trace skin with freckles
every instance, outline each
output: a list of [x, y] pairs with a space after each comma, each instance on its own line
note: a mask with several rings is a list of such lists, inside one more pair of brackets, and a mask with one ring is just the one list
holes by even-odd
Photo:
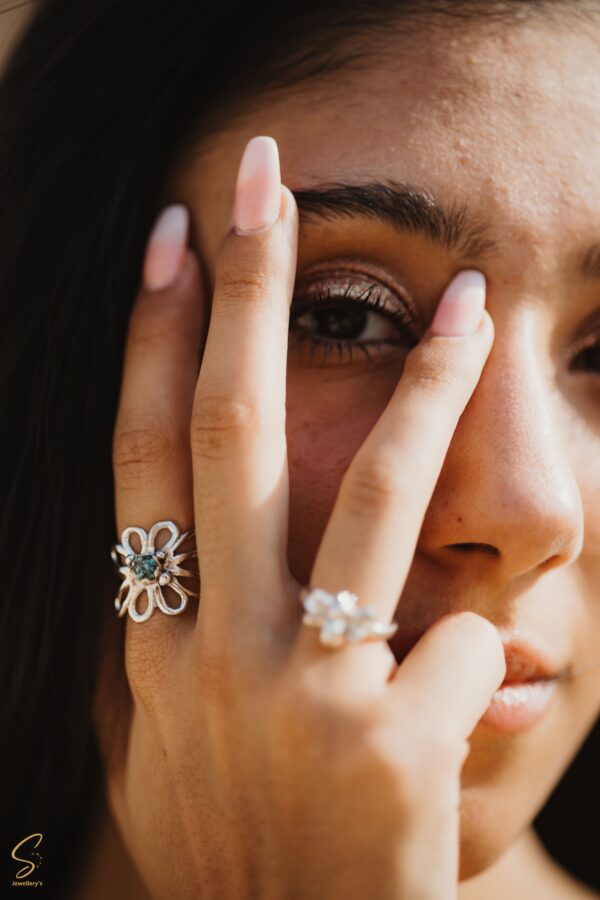
[[[597, 146], [600, 91], [598, 52], [600, 21], [585, 27], [566, 16], [552, 23], [537, 19], [509, 25], [427, 25], [427, 41], [391, 31], [384, 44], [378, 36], [370, 65], [267, 98], [202, 145], [171, 177], [164, 190], [164, 201], [186, 203], [192, 215], [192, 244], [203, 261], [212, 287], [215, 263], [231, 214], [236, 171], [245, 142], [254, 135], [273, 135], [279, 146], [283, 181], [299, 197], [300, 221], [296, 296], [292, 308], [288, 361], [286, 426], [290, 478], [289, 561], [294, 577], [306, 584], [344, 472], [384, 409], [403, 370], [405, 355], [428, 327], [442, 291], [459, 269], [478, 268], [487, 278], [487, 308], [495, 324], [495, 343], [478, 385], [459, 422], [423, 523], [413, 564], [394, 617], [403, 629], [421, 631], [448, 612], [471, 610], [539, 645], [558, 670], [600, 660], [600, 351], [586, 353], [577, 365], [582, 333], [595, 323], [600, 346], [600, 270], [594, 277], [590, 245], [600, 241], [600, 157]], [[518, 734], [501, 733], [481, 722], [474, 731], [462, 778], [460, 874], [464, 898], [492, 898], [509, 884], [525, 896], [528, 877], [550, 897], [579, 896], [537, 849], [522, 837], [595, 722], [600, 708], [599, 670], [560, 683], [547, 713], [530, 729]], [[342, 184], [363, 185], [377, 182], [411, 185], [430, 193], [445, 207], [467, 207], [489, 241], [481, 248], [447, 248], [425, 234], [399, 229], [377, 216], [303, 211], [301, 193]], [[357, 295], [376, 284], [387, 309], [404, 314], [404, 324], [380, 313], [334, 304], [350, 281]], [[329, 314], [309, 312], [318, 288], [330, 293]], [[371, 339], [368, 355], [356, 347]]]

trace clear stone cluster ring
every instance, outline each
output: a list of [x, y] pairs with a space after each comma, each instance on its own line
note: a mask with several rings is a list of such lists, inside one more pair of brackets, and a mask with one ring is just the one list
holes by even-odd
[[332, 593], [320, 588], [311, 589], [304, 587], [300, 589], [300, 598], [305, 611], [302, 619], [303, 623], [320, 629], [320, 642], [327, 647], [339, 647], [349, 643], [364, 641], [387, 640], [394, 634], [398, 627], [396, 623], [389, 624], [378, 620], [369, 606], [358, 606], [358, 596], [346, 590]]
[[[144, 622], [148, 620], [156, 608], [168, 615], [177, 615], [184, 611], [189, 596], [198, 596], [198, 594], [179, 583], [178, 577], [198, 578], [198, 573], [182, 568], [181, 564], [187, 559], [197, 557], [195, 548], [186, 552], [176, 552], [183, 542], [194, 535], [193, 529], [181, 534], [174, 521], [164, 520], [154, 524], [148, 532], [137, 526], [131, 526], [124, 529], [121, 536], [121, 543], [112, 546], [111, 557], [123, 579], [114, 603], [119, 617], [128, 613], [135, 622]], [[167, 603], [163, 590], [168, 588], [178, 595], [179, 603], [174, 607]], [[134, 551], [129, 540], [133, 534], [137, 535], [141, 545], [139, 551]], [[137, 601], [144, 592], [147, 596], [146, 605], [142, 612], [138, 611]], [[157, 541], [159, 533], [165, 530], [171, 533], [165, 543], [159, 545]]]

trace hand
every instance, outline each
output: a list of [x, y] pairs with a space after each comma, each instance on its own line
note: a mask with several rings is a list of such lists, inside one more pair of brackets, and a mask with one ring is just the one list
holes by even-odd
[[[286, 461], [285, 396], [288, 321], [296, 268], [298, 214], [293, 194], [280, 184], [276, 145], [270, 138], [251, 141], [239, 175], [234, 223], [252, 232], [227, 231], [217, 262], [211, 321], [198, 375], [205, 303], [197, 257], [186, 247], [174, 285], [157, 290], [142, 289], [132, 311], [114, 445], [117, 530], [172, 518], [183, 531], [195, 526], [202, 596], [176, 618], [157, 611], [143, 625], [126, 618], [125, 666], [134, 702], [125, 760], [108, 778], [110, 805], [135, 863], [155, 898], [346, 900], [451, 900], [457, 893], [460, 771], [469, 749], [468, 738], [505, 674], [502, 644], [493, 624], [473, 613], [450, 614], [432, 625], [398, 668], [385, 641], [327, 649], [319, 641], [318, 630], [301, 624], [302, 606], [287, 561], [288, 474]], [[390, 622], [411, 565], [422, 521], [456, 425], [478, 380], [493, 341], [493, 324], [483, 305], [482, 275], [460, 272], [447, 289], [433, 327], [457, 332], [456, 308], [470, 309], [472, 335], [427, 335], [410, 353], [391, 401], [347, 470], [315, 561], [309, 585], [335, 591], [346, 588], [369, 600], [379, 618]], [[173, 235], [150, 245], [145, 279], [156, 284], [159, 265], [172, 266], [177, 243]]]

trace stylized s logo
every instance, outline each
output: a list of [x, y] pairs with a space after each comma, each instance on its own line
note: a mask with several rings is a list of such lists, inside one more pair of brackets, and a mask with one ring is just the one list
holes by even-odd
[[13, 849], [10, 856], [16, 861], [26, 863], [26, 865], [19, 870], [16, 875], [16, 879], [21, 879], [25, 878], [35, 870], [36, 864], [31, 860], [17, 856], [17, 852], [25, 843], [33, 838], [37, 838], [37, 842], [34, 844], [32, 849], [36, 849], [39, 845], [43, 836], [41, 833], [33, 833], [20, 841]]

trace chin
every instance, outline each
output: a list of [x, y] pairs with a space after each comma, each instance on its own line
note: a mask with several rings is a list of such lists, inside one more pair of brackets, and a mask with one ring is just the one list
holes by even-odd
[[561, 691], [542, 718], [535, 724], [518, 734], [503, 733], [482, 723], [475, 729], [470, 738], [470, 751], [461, 774], [460, 817], [460, 853], [459, 880], [464, 881], [481, 873], [498, 861], [531, 825], [565, 772], [593, 723], [586, 708], [586, 716], [566, 691]]
[[520, 835], [531, 823], [534, 816], [519, 817], [510, 810], [510, 800], [489, 795], [494, 793], [481, 787], [471, 789], [461, 791], [459, 881], [467, 880], [485, 871], [498, 861]]
[[491, 867], [504, 853], [518, 834], [504, 834], [502, 829], [495, 820], [494, 809], [475, 807], [475, 803], [467, 800], [461, 804], [460, 846], [459, 869], [459, 881], [464, 881], [477, 875]]
[[498, 746], [494, 736], [478, 729], [471, 738], [471, 752], [463, 768], [461, 779], [460, 818], [460, 850], [459, 881], [467, 880], [486, 870], [496, 863], [530, 825], [553, 788], [557, 773], [549, 771], [542, 774], [538, 765], [537, 778], [531, 778], [531, 754], [524, 752], [519, 740]]

